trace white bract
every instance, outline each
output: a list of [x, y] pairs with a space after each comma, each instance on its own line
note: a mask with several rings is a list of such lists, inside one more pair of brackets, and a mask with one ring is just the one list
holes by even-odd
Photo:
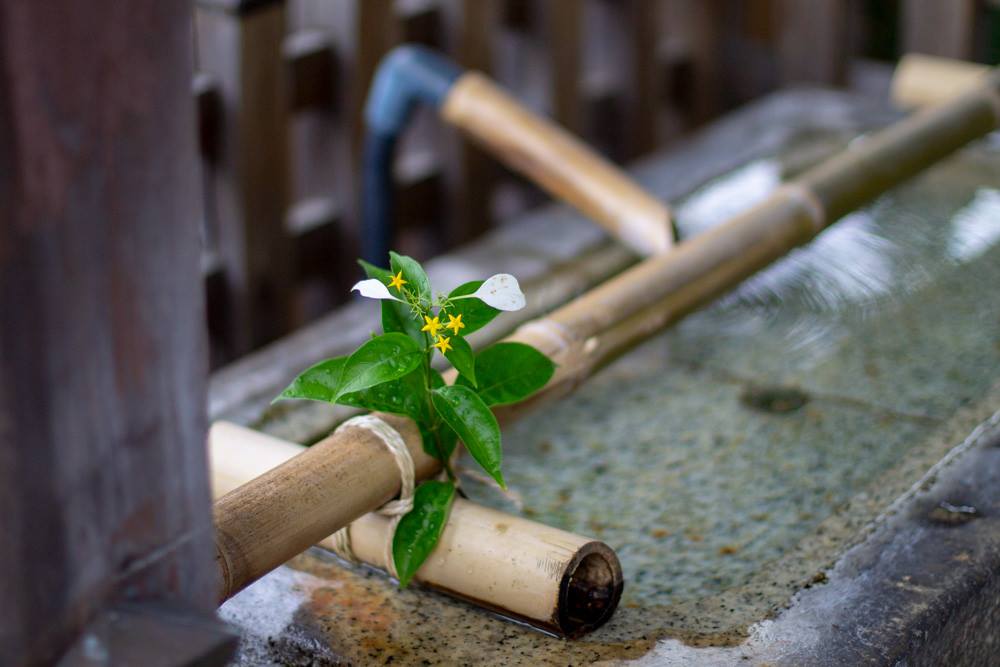
[[382, 300], [386, 299], [398, 301], [402, 302], [403, 300], [391, 294], [387, 286], [377, 279], [368, 279], [357, 282], [351, 289], [351, 291], [358, 291], [364, 297]]
[[526, 303], [524, 295], [521, 291], [517, 279], [511, 274], [497, 274], [487, 279], [476, 291], [473, 295], [492, 307], [504, 311], [516, 311], [522, 309]]

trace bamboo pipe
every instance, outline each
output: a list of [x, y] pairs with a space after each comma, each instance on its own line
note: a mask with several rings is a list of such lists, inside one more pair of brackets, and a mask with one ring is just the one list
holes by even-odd
[[[844, 213], [897, 184], [998, 125], [998, 77], [994, 72], [987, 80], [988, 84], [947, 104], [920, 112], [861, 142], [803, 174], [757, 206], [723, 224], [682, 243], [668, 253], [644, 261], [543, 318], [522, 326], [509, 339], [530, 342], [560, 363], [553, 378], [533, 403], [563, 394], [594, 369], [618, 355], [633, 344], [732, 288], [740, 281], [819, 233]], [[328, 438], [320, 449], [338, 460], [326, 460], [316, 447], [216, 502], [216, 520], [221, 535], [237, 532], [246, 539], [217, 539], [224, 598], [299, 552], [396, 495], [399, 487], [398, 473], [384, 447], [348, 429]], [[379, 475], [336, 489], [289, 488], [301, 478], [335, 479], [346, 473], [337, 466], [363, 464], [365, 453], [348, 456], [335, 450], [354, 448], [380, 459]], [[398, 424], [410, 450], [424, 459], [417, 477], [427, 474], [434, 461], [427, 462], [415, 426], [403, 418], [384, 416], [394, 425]], [[268, 508], [269, 503], [292, 503], [305, 508], [303, 516]], [[282, 522], [282, 539], [260, 540], [276, 517]], [[241, 511], [244, 497], [252, 500], [260, 513]], [[274, 501], [267, 499], [268, 487], [273, 487]], [[349, 503], [351, 511], [341, 511], [340, 503]], [[261, 524], [265, 527], [241, 526], [241, 522]], [[334, 507], [336, 517], [322, 516]], [[310, 465], [325, 470], [310, 473]], [[308, 494], [310, 499], [304, 502], [297, 497]], [[363, 501], [352, 496], [364, 492]], [[309, 456], [309, 465], [298, 461]]]
[[509, 167], [523, 174], [554, 196], [565, 201], [608, 230], [612, 235], [641, 256], [655, 255], [672, 248], [674, 236], [670, 212], [666, 205], [643, 190], [620, 169], [594, 152], [572, 135], [550, 121], [531, 112], [480, 73], [471, 71], [461, 76], [453, 85], [441, 109], [442, 117], [484, 145]]
[[[623, 586], [620, 563], [612, 550], [601, 542], [481, 506], [461, 498], [456, 498], [439, 544], [417, 572], [414, 578], [427, 586], [559, 635], [577, 637], [598, 627], [611, 617], [618, 603]], [[303, 452], [307, 448], [232, 424], [216, 423], [210, 432], [209, 447], [213, 492], [216, 499]], [[364, 515], [349, 525], [353, 553], [360, 561], [385, 570], [385, 543], [391, 538], [389, 518], [373, 513]], [[333, 537], [326, 537], [318, 545], [334, 550]]]
[[894, 72], [891, 85], [891, 98], [894, 104], [902, 108], [915, 108], [934, 105], [946, 102], [982, 84], [983, 78], [990, 70], [989, 66], [964, 61], [910, 52], [902, 57]]

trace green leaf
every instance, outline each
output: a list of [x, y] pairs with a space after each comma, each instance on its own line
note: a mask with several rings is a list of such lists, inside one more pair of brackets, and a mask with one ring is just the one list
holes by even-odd
[[419, 344], [406, 335], [394, 332], [375, 337], [362, 345], [348, 357], [342, 368], [338, 394], [334, 400], [339, 400], [343, 395], [356, 392], [403, 377], [421, 365], [423, 352]]
[[[420, 331], [422, 324], [414, 315], [408, 304], [389, 300], [381, 300], [381, 321], [384, 333], [399, 332], [404, 333], [422, 345], [426, 345], [425, 334]], [[392, 276], [389, 270], [378, 267], [362, 260], [358, 260], [359, 265], [364, 269], [368, 278], [374, 278], [388, 284]]]
[[450, 342], [453, 347], [444, 355], [459, 373], [466, 377], [474, 386], [476, 385], [475, 370], [475, 358], [471, 346], [463, 337], [452, 336]]
[[394, 274], [402, 271], [403, 277], [408, 283], [407, 288], [417, 295], [421, 302], [429, 306], [432, 300], [430, 281], [421, 265], [415, 260], [407, 256], [398, 254], [390, 251], [391, 269]]
[[339, 391], [343, 366], [347, 362], [347, 357], [338, 357], [323, 361], [307, 369], [297, 376], [292, 382], [275, 400], [300, 398], [328, 402], [334, 402]]
[[393, 538], [392, 554], [401, 587], [406, 587], [416, 572], [435, 548], [446, 525], [449, 511], [455, 496], [455, 487], [451, 482], [427, 481], [420, 484], [415, 491], [413, 508], [400, 520]]
[[369, 410], [386, 412], [407, 416], [419, 422], [428, 420], [425, 392], [422, 370], [420, 367], [399, 379], [387, 382], [359, 391], [340, 396], [339, 403]]
[[488, 407], [473, 390], [466, 386], [453, 385], [436, 389], [431, 393], [434, 406], [440, 416], [457, 434], [473, 457], [498, 483], [502, 488], [506, 488], [501, 471], [502, 454], [500, 430], [496, 419]]
[[432, 367], [430, 370], [431, 379], [430, 383], [431, 385], [431, 389], [435, 389], [447, 385], [441, 373]]
[[443, 462], [449, 460], [457, 445], [457, 435], [445, 422], [439, 422], [437, 426], [437, 439], [435, 439], [435, 432], [424, 422], [417, 422], [421, 433], [423, 450], [430, 456]]
[[440, 422], [438, 425], [438, 437], [440, 445], [445, 461], [449, 460], [454, 452], [457, 445], [458, 437], [456, 432], [446, 423]]
[[[431, 417], [428, 411], [425, 396], [421, 387], [420, 399], [424, 413], [418, 423], [421, 432], [424, 451], [430, 456], [446, 461], [450, 458], [457, 444], [457, 435], [447, 424], [439, 421], [437, 425], [437, 442], [434, 433], [430, 428]], [[431, 371], [431, 388], [436, 389], [447, 385], [441, 374], [432, 367]]]
[[357, 262], [365, 272], [367, 277], [377, 279], [388, 285], [391, 278], [389, 270], [374, 265], [362, 259], [358, 259]]
[[529, 345], [512, 342], [500, 342], [483, 350], [475, 357], [476, 382], [460, 375], [455, 384], [470, 387], [476, 387], [476, 392], [488, 406], [516, 403], [526, 398], [545, 386], [554, 373], [555, 365], [548, 357]]
[[[447, 315], [462, 316], [462, 321], [466, 326], [460, 330], [458, 336], [465, 336], [483, 327], [495, 318], [501, 311], [488, 305], [478, 298], [469, 298], [453, 301], [447, 309], [442, 309], [442, 322], [447, 322]], [[481, 286], [484, 281], [472, 281], [459, 286], [449, 294], [449, 298], [471, 294]]]

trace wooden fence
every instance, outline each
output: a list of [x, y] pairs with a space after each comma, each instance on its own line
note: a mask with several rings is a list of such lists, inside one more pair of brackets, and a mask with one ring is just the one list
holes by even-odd
[[[990, 2], [967, 0], [198, 0], [195, 21], [196, 78], [193, 86], [198, 105], [206, 216], [204, 265], [214, 363], [221, 363], [283, 334], [344, 300], [356, 272], [359, 225], [358, 167], [364, 97], [380, 58], [396, 44], [415, 41], [441, 50], [466, 67], [486, 71], [534, 109], [550, 115], [610, 157], [625, 163], [664, 145], [725, 110], [780, 86], [803, 82], [845, 86], [859, 57], [890, 59], [907, 50], [979, 60], [993, 59], [998, 9]], [[479, 235], [497, 222], [544, 200], [536, 190], [423, 111], [403, 144], [396, 167], [399, 207], [395, 247], [424, 258]]]

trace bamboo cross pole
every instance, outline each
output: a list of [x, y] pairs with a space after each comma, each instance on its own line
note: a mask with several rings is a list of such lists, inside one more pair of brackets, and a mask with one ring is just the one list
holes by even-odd
[[[764, 202], [718, 226], [681, 243], [667, 253], [647, 259], [541, 319], [524, 324], [507, 339], [532, 343], [560, 364], [551, 381], [532, 403], [564, 395], [582, 379], [638, 342], [736, 286], [742, 280], [812, 238], [840, 217], [999, 126], [1000, 118], [1000, 78], [995, 71], [984, 79], [984, 85], [946, 104], [920, 112], [860, 141], [780, 188]], [[335, 433], [316, 446], [216, 501], [217, 556], [222, 576], [221, 599], [225, 599], [271, 569], [397, 495], [400, 476], [386, 448], [367, 432], [349, 428]], [[416, 425], [402, 417], [379, 415], [401, 432], [417, 466], [418, 479], [436, 473], [438, 464], [423, 453]]]
[[[623, 584], [620, 562], [605, 543], [456, 498], [438, 545], [413, 578], [427, 586], [560, 635], [577, 637], [603, 624], [613, 614], [621, 595]], [[213, 495], [218, 498], [304, 452], [307, 448], [232, 424], [220, 422], [213, 425], [208, 442]], [[370, 512], [348, 525], [352, 551], [359, 561], [386, 570], [386, 541], [393, 539], [390, 518]], [[319, 540], [318, 545], [337, 552], [333, 536]]]
[[[220, 575], [219, 602], [224, 601], [279, 565], [363, 515], [383, 505], [400, 492], [400, 473], [392, 455], [376, 434], [362, 428], [347, 426], [297, 455], [215, 501], [216, 559]], [[410, 419], [381, 413], [380, 417], [401, 434], [413, 459], [416, 479], [423, 479], [436, 474], [440, 468], [439, 463], [424, 452], [419, 431]], [[248, 448], [260, 443], [248, 442]]]

